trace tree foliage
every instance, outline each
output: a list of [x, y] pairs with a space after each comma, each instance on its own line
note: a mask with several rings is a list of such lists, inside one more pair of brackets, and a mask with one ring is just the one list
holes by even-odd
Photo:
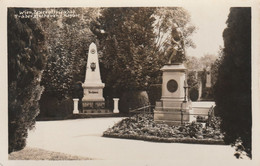
[[36, 19], [18, 17], [19, 11], [26, 9], [10, 8], [8, 11], [8, 110], [9, 152], [20, 150], [25, 147], [28, 129], [34, 128], [35, 118], [39, 112], [39, 107], [38, 102], [40, 99], [43, 88], [40, 84], [41, 76], [46, 62], [45, 51], [44, 34]]
[[179, 48], [185, 52], [179, 51], [178, 50], [174, 58], [173, 59], [173, 63], [181, 63], [185, 61], [186, 61], [185, 50], [188, 46], [189, 47], [195, 48], [196, 46], [193, 42], [189, 37], [191, 34], [195, 32], [196, 28], [196, 27], [190, 24], [190, 16], [188, 12], [184, 8], [178, 7], [158, 7], [155, 11], [154, 16], [156, 19], [154, 26], [154, 31], [156, 35], [156, 45], [155, 49], [157, 54], [162, 53], [167, 60], [168, 60], [172, 53], [172, 47], [176, 44], [174, 44], [173, 40], [178, 41], [175, 37], [177, 36], [181, 37], [179, 41], [180, 47], [182, 48]]
[[[205, 54], [201, 57], [200, 58], [192, 56], [187, 56], [186, 58], [185, 65], [189, 71], [203, 71], [205, 68], [210, 67], [211, 67], [211, 65], [215, 63], [215, 62], [221, 54], [219, 53], [218, 52], [218, 56], [217, 56], [213, 54]], [[220, 51], [221, 53], [221, 48]]]
[[159, 69], [158, 63], [153, 62], [160, 59], [158, 56], [154, 56], [153, 52], [155, 35], [153, 31], [153, 27], [154, 19], [153, 15], [155, 8], [106, 8], [101, 12], [101, 16], [93, 23], [92, 28], [93, 33], [98, 37], [101, 54], [100, 58], [101, 68], [101, 76], [106, 85], [103, 94], [111, 100], [114, 97], [121, 97], [126, 92], [133, 90], [143, 90], [150, 84], [154, 74], [155, 69]]
[[[177, 23], [183, 32], [186, 46], [192, 45], [188, 37], [195, 29], [188, 25], [190, 15], [182, 8], [131, 8], [70, 8], [70, 10], [75, 10], [81, 17], [67, 18], [44, 18], [40, 20], [47, 36], [49, 53], [47, 66], [43, 74], [43, 79], [42, 84], [45, 88], [41, 104], [44, 107], [49, 105], [45, 103], [49, 101], [59, 101], [58, 105], [64, 100], [70, 99], [73, 97], [81, 98], [83, 94], [76, 94], [81, 90], [80, 85], [84, 80], [87, 57], [88, 47], [91, 42], [95, 42], [97, 45], [99, 57], [101, 76], [102, 80], [106, 85], [104, 91], [104, 97], [112, 102], [112, 97], [120, 97], [125, 92], [133, 90], [148, 90], [151, 84], [156, 84], [160, 83], [160, 68], [167, 62], [169, 57], [165, 55], [166, 50], [170, 43], [172, 24]], [[51, 109], [45, 108], [41, 112]], [[156, 22], [159, 18], [161, 23]]]
[[190, 47], [195, 48], [196, 46], [193, 42], [189, 37], [195, 32], [196, 28], [196, 27], [191, 24], [190, 21], [190, 15], [186, 9], [179, 7], [166, 7], [168, 8], [162, 7], [157, 7], [154, 13], [154, 18], [155, 16], [156, 20], [154, 24], [154, 31], [156, 35], [156, 50], [165, 50], [171, 45], [171, 41], [172, 35], [171, 36], [172, 29], [174, 24], [178, 24], [177, 25], [180, 29], [184, 38], [185, 44], [185, 48]]
[[188, 13], [183, 8], [104, 8], [99, 18], [93, 23], [92, 28], [93, 33], [97, 36], [102, 54], [100, 58], [102, 79], [106, 83], [105, 94], [110, 94], [117, 97], [128, 91], [135, 90], [147, 90], [153, 84], [157, 84], [161, 82], [161, 77], [160, 68], [168, 61], [169, 57], [166, 56], [165, 52], [171, 43], [170, 41], [173, 24], [177, 22], [179, 26], [184, 32], [185, 39], [195, 30], [188, 27], [189, 17]]
[[[200, 86], [202, 89], [202, 93], [200, 97], [204, 99], [205, 100], [212, 100], [213, 95], [213, 85], [215, 84], [216, 80], [216, 71], [219, 65], [221, 58], [221, 57], [220, 53], [218, 53], [220, 57], [219, 58], [213, 54], [206, 54], [199, 58], [192, 56], [187, 56], [185, 63], [186, 68], [187, 66], [188, 72], [187, 77], [190, 88], [189, 90], [190, 96], [193, 100], [194, 102], [194, 99], [198, 98], [199, 90]], [[206, 77], [207, 73], [205, 68], [210, 67], [211, 79], [212, 86], [208, 88], [206, 86]]]
[[154, 44], [154, 35], [152, 26], [154, 19], [152, 16], [154, 8], [107, 8], [102, 11], [101, 16], [93, 25], [92, 30], [97, 36], [100, 42], [100, 47], [102, 54], [99, 61], [103, 64], [102, 77], [107, 86], [118, 90], [119, 92], [125, 89], [131, 89], [142, 88], [149, 80], [149, 74], [144, 73], [143, 71], [148, 72], [152, 70], [153, 57], [152, 56], [151, 48]]
[[243, 145], [238, 148], [245, 151], [250, 158], [251, 156], [251, 129], [252, 125], [251, 86], [251, 8], [231, 8], [230, 11], [227, 22], [227, 28], [223, 31], [224, 45], [224, 56], [221, 64], [218, 71], [218, 77], [215, 88], [215, 94], [216, 108], [220, 115], [222, 119], [221, 128], [225, 133], [225, 142], [229, 144], [235, 144], [237, 140], [241, 140]]
[[221, 47], [220, 46], [218, 53], [218, 57], [215, 61], [215, 62], [211, 64], [211, 79], [213, 90], [214, 88], [214, 87], [216, 83], [218, 76], [218, 71], [219, 67], [222, 63], [224, 56], [223, 48]]
[[[64, 104], [68, 105], [68, 108], [72, 107], [72, 98], [83, 98], [83, 92], [81, 86], [81, 82], [84, 82], [85, 70], [87, 59], [87, 54], [90, 43], [95, 40], [95, 37], [89, 28], [90, 26], [90, 22], [99, 14], [99, 9], [93, 8], [69, 8], [70, 12], [74, 10], [78, 16], [74, 17], [43, 18], [42, 17], [41, 23], [46, 34], [46, 37], [48, 49], [48, 60], [41, 84], [46, 88], [40, 103], [41, 107], [41, 117], [47, 116], [54, 117], [52, 116], [63, 117], [73, 112], [71, 111], [65, 111], [63, 108]], [[67, 8], [60, 8], [54, 10], [67, 10]], [[45, 9], [49, 11], [54, 9]]]
[[[76, 17], [48, 18], [44, 18], [41, 20], [44, 30], [46, 33], [48, 42], [47, 44], [49, 53], [48, 58], [48, 62], [45, 70], [43, 74], [43, 79], [42, 84], [46, 88], [44, 93], [47, 93], [58, 98], [59, 100], [71, 98], [72, 94], [73, 85], [78, 81], [84, 82], [85, 67], [87, 59], [87, 53], [89, 44], [95, 39], [89, 28], [90, 21], [94, 19], [97, 12], [97, 9], [87, 8], [70, 8], [70, 10], [75, 10], [81, 17]], [[62, 8], [62, 10], [66, 10], [66, 8]]]

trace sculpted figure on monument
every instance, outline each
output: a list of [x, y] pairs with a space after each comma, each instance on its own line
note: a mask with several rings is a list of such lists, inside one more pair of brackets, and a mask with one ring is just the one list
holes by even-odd
[[169, 47], [166, 51], [166, 53], [169, 58], [168, 64], [177, 63], [182, 63], [185, 57], [184, 56], [185, 52], [184, 51], [184, 39], [182, 33], [178, 28], [177, 24], [174, 24], [172, 30], [172, 34], [171, 47]]

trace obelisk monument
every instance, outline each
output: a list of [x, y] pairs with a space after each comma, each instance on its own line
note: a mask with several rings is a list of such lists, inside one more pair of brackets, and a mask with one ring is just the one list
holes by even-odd
[[105, 85], [101, 80], [99, 64], [98, 58], [97, 49], [96, 45], [92, 42], [89, 47], [88, 57], [86, 69], [85, 80], [82, 86], [84, 90], [84, 95], [82, 99], [83, 109], [83, 113], [104, 113], [108, 110], [103, 109], [105, 108], [105, 100], [103, 96], [103, 89]]

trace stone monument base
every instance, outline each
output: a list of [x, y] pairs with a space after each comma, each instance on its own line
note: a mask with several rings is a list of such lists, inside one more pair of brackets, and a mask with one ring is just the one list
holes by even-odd
[[175, 63], [171, 64], [167, 64], [162, 67], [161, 70], [163, 72], [162, 79], [162, 95], [160, 101], [156, 102], [156, 106], [154, 110], [154, 121], [160, 123], [166, 123], [171, 124], [178, 125], [182, 123], [190, 122], [192, 118], [191, 119], [191, 115], [192, 109], [191, 102], [187, 101], [187, 89], [188, 87], [186, 77], [186, 72], [187, 70], [183, 63]]
[[105, 108], [105, 101], [82, 101], [83, 110], [86, 109], [100, 109]]
[[82, 101], [83, 109], [82, 113], [92, 114], [92, 113], [96, 114], [94, 113], [110, 113], [112, 112], [108, 109], [105, 109], [105, 101]]
[[157, 123], [166, 123], [172, 125], [180, 125], [181, 123], [185, 123], [190, 122], [191, 118], [189, 117], [191, 117], [190, 113], [192, 112], [191, 104], [188, 102], [178, 102], [176, 101], [172, 103], [175, 107], [165, 107], [165, 105], [169, 106], [167, 105], [170, 103], [165, 104], [163, 107], [163, 103], [165, 102], [159, 101], [161, 102], [156, 102], [156, 106], [154, 110], [154, 121]]
[[154, 113], [154, 121], [157, 123], [165, 123], [169, 124], [178, 125], [182, 123], [180, 122], [184, 123], [189, 122], [189, 118], [190, 116], [189, 112], [182, 112], [179, 110], [175, 110], [159, 111], [155, 110]]
[[83, 109], [83, 113], [86, 114], [102, 114], [107, 113], [111, 113], [113, 112], [108, 109]]

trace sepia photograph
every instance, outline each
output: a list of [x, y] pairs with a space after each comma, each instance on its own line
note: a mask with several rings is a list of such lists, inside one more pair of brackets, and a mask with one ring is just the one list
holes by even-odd
[[84, 2], [66, 3], [59, 2], [55, 3], [9, 3], [2, 1], [1, 16], [2, 21], [1, 31], [6, 37], [1, 40], [1, 74], [4, 78], [1, 84], [1, 109], [1, 140], [0, 166], [19, 165], [177, 165], [244, 165], [260, 165], [258, 141], [260, 137], [259, 110], [259, 35], [257, 28], [260, 21], [258, 1], [241, 1], [241, 3], [227, 3], [211, 0], [211, 3], [203, 1], [186, 3], [174, 2], [153, 4], [137, 2], [122, 4], [104, 2], [97, 4]]

